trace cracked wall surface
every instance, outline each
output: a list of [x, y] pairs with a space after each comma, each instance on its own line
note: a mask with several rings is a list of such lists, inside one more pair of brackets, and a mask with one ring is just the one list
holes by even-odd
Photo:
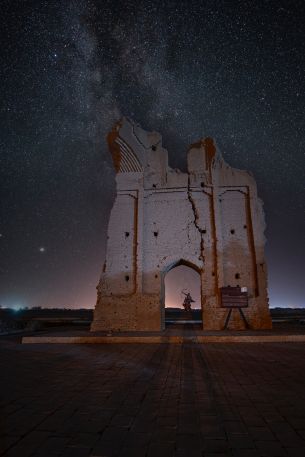
[[[245, 171], [235, 169], [226, 164], [217, 150], [211, 138], [206, 138], [190, 146], [187, 155], [188, 173], [168, 167], [168, 153], [162, 146], [162, 138], [158, 132], [146, 132], [130, 120], [123, 117], [113, 128], [107, 138], [116, 173], [117, 194], [109, 219], [106, 259], [97, 289], [97, 300], [91, 330], [164, 330], [164, 277], [168, 271], [178, 265], [185, 265], [195, 269], [201, 276], [201, 304], [204, 329], [218, 330], [223, 328], [227, 310], [221, 307], [220, 288], [227, 285], [247, 287], [249, 295], [249, 306], [244, 311], [251, 328], [258, 329], [272, 328], [268, 305], [266, 264], [264, 259], [265, 227], [262, 203], [257, 196], [256, 184], [252, 176]], [[243, 329], [244, 325], [236, 309], [230, 322], [230, 328]]]

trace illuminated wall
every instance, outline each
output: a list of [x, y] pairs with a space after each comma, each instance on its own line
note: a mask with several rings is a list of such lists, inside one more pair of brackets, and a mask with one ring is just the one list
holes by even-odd
[[[264, 257], [264, 233], [265, 225], [261, 202], [257, 196], [256, 184], [252, 176], [245, 171], [235, 169], [226, 164], [218, 152], [211, 138], [206, 138], [190, 146], [187, 156], [188, 173], [168, 167], [168, 153], [162, 146], [161, 136], [155, 132], [146, 132], [130, 120], [123, 118], [109, 134], [108, 141], [116, 172], [117, 196], [109, 220], [106, 258], [98, 288], [98, 296], [91, 330], [159, 330], [164, 328], [164, 304], [165, 300], [164, 281], [166, 273], [179, 264], [193, 268], [200, 276], [202, 318], [205, 329], [222, 329], [226, 312], [221, 306], [219, 290], [224, 285], [248, 287], [249, 295], [249, 306], [245, 313], [252, 328], [271, 328], [266, 282], [266, 267]], [[244, 328], [239, 313], [235, 313], [230, 325], [234, 328]]]

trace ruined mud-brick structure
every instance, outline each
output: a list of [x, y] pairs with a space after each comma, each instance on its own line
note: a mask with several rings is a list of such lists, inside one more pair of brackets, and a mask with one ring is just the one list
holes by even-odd
[[[168, 167], [168, 152], [162, 147], [161, 134], [154, 132], [147, 132], [124, 117], [107, 136], [116, 172], [117, 195], [111, 213], [108, 229], [106, 258], [98, 288], [98, 296], [91, 330], [118, 330], [125, 331], [152, 330], [156, 331], [164, 329], [164, 278], [167, 272], [178, 265], [185, 265], [194, 269], [200, 274], [201, 286], [201, 301], [203, 329], [216, 330], [223, 328], [227, 310], [221, 307], [221, 287], [238, 285], [247, 288], [249, 299], [248, 306], [244, 311], [250, 327], [254, 329], [272, 328], [268, 305], [266, 267], [264, 256], [264, 219], [262, 203], [257, 196], [256, 182], [248, 172], [235, 169], [227, 165], [217, 150], [211, 138], [206, 138], [190, 146], [187, 155], [187, 173]], [[235, 309], [230, 322], [230, 328], [245, 328], [240, 315]]]

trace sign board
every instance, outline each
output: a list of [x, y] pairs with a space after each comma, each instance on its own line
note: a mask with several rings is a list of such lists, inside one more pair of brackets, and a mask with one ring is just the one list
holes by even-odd
[[248, 293], [243, 291], [242, 290], [239, 286], [233, 287], [227, 286], [229, 287], [223, 287], [219, 290], [221, 290], [221, 306], [227, 308], [240, 308], [247, 307], [248, 305]]

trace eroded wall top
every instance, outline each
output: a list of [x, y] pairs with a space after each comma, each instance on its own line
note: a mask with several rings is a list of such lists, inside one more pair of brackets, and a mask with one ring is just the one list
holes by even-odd
[[120, 121], [117, 122], [109, 133], [107, 139], [117, 176], [118, 189], [143, 187], [150, 188], [197, 186], [211, 185], [228, 186], [251, 186], [256, 193], [256, 183], [249, 172], [233, 168], [226, 163], [217, 148], [212, 138], [206, 137], [191, 145], [187, 152], [187, 166], [188, 172], [184, 173], [177, 169], [170, 168], [168, 164], [168, 152], [162, 145], [162, 136], [157, 132], [148, 132], [144, 130], [137, 124], [124, 116]]

